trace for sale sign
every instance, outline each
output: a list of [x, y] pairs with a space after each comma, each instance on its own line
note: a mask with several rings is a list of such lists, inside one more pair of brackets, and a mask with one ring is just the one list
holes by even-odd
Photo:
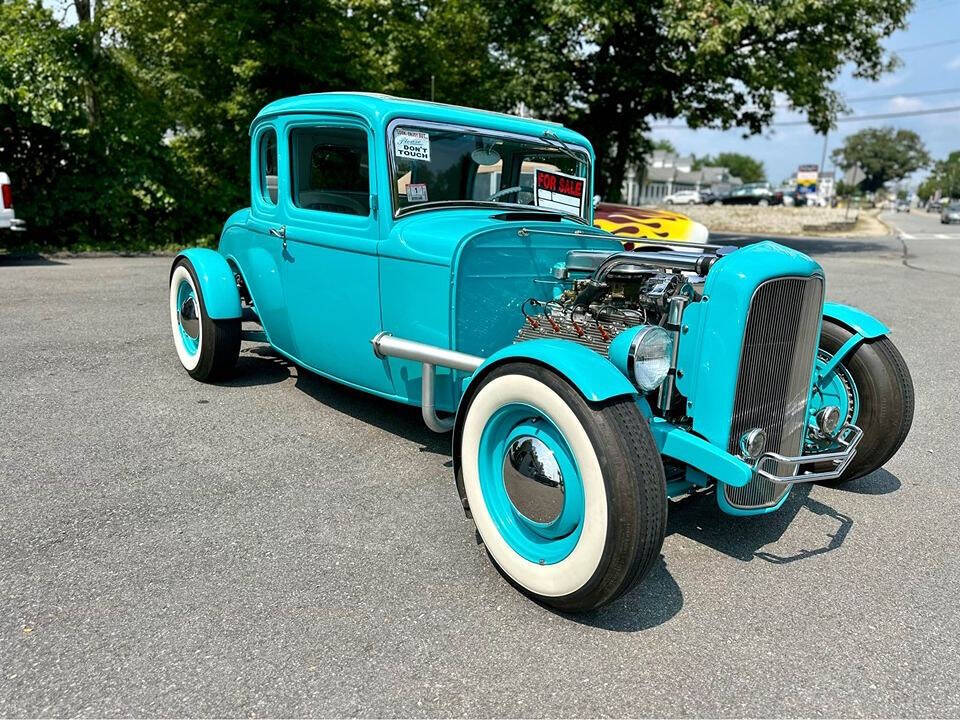
[[586, 183], [584, 178], [537, 168], [535, 172], [535, 189], [534, 204], [539, 207], [578, 215], [582, 215], [584, 198], [586, 191]]

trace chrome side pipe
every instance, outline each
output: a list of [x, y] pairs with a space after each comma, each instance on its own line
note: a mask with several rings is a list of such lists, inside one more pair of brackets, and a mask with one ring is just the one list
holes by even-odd
[[428, 428], [436, 432], [446, 432], [452, 429], [455, 418], [451, 416], [442, 418], [437, 415], [435, 400], [435, 391], [436, 365], [472, 373], [484, 362], [484, 358], [426, 344], [397, 338], [386, 332], [380, 332], [371, 341], [375, 355], [380, 358], [395, 357], [420, 362], [422, 366], [421, 408], [424, 421]]

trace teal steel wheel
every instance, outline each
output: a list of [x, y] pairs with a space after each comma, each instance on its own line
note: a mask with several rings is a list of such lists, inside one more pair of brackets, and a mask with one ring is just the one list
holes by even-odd
[[568, 556], [579, 540], [584, 517], [584, 492], [576, 460], [559, 428], [541, 409], [527, 404], [511, 403], [498, 409], [489, 420], [480, 439], [479, 474], [484, 500], [499, 531], [512, 549], [527, 560], [541, 564], [552, 564]]

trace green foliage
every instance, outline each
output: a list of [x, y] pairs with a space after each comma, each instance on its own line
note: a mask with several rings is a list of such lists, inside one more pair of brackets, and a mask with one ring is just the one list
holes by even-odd
[[748, 155], [731, 152], [725, 152], [712, 156], [708, 155], [696, 160], [696, 169], [708, 166], [718, 166], [728, 168], [732, 175], [739, 177], [745, 183], [762, 182], [766, 180], [765, 169], [763, 163]]
[[[91, 0], [75, 0], [81, 22], [65, 28], [39, 0], [0, 0], [0, 167], [13, 178], [18, 215], [28, 222], [33, 242], [62, 246], [131, 248], [213, 241], [227, 213], [248, 203], [248, 126], [258, 109], [273, 99], [304, 92], [365, 89], [502, 111], [526, 108], [536, 115], [565, 122], [592, 139], [598, 154], [598, 190], [615, 199], [628, 162], [642, 162], [650, 118], [684, 118], [693, 126], [742, 127], [757, 133], [773, 118], [775, 101], [783, 96], [821, 131], [829, 126], [842, 104], [829, 85], [847, 63], [863, 77], [874, 77], [893, 66], [880, 41], [901, 27], [912, 0], [834, 0], [828, 3], [797, 0], [769, 3], [723, 0], [654, 0], [650, 2], [563, 0], [191, 0]], [[747, 181], [758, 171], [722, 161]]]
[[618, 0], [487, 0], [504, 34], [496, 43], [526, 79], [523, 100], [539, 114], [562, 121], [585, 133], [593, 142], [599, 158], [598, 188], [609, 200], [618, 197], [626, 165], [639, 159], [640, 139], [652, 118], [684, 118], [692, 127], [740, 127], [757, 134], [773, 119], [776, 104], [782, 96], [820, 132], [827, 130], [844, 104], [831, 86], [845, 66], [851, 66], [858, 77], [875, 78], [896, 64], [883, 49], [882, 40], [904, 25], [913, 0], [857, 0], [757, 2], [742, 0], [653, 0], [641, 3]]
[[860, 165], [865, 175], [858, 187], [867, 192], [880, 190], [887, 182], [901, 180], [911, 173], [928, 165], [930, 161], [930, 157], [918, 134], [909, 130], [897, 130], [891, 127], [865, 129], [847, 137], [842, 147], [832, 152], [832, 157], [838, 166], [846, 169]]
[[18, 215], [27, 221], [30, 232], [25, 236], [8, 234], [7, 242], [27, 240], [35, 244], [63, 246], [85, 241], [106, 247], [129, 248], [138, 244], [153, 245], [156, 237], [171, 238], [183, 198], [176, 193], [177, 162], [161, 140], [168, 123], [162, 106], [149, 89], [138, 83], [117, 53], [102, 51], [91, 44], [94, 29], [84, 24], [62, 28], [47, 8], [26, 0], [0, 3], [0, 167], [10, 173]]
[[931, 174], [918, 190], [918, 194], [924, 201], [933, 195], [939, 189], [942, 197], [948, 197], [954, 199], [960, 198], [960, 151], [955, 151], [950, 153], [946, 159], [935, 163]]
[[671, 141], [667, 139], [659, 139], [651, 143], [651, 148], [655, 150], [660, 150], [675, 154], [677, 154], [677, 149]]

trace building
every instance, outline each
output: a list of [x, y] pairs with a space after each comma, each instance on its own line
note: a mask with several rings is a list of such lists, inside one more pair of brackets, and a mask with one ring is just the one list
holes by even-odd
[[732, 188], [742, 184], [741, 179], [730, 174], [726, 167], [707, 166], [697, 170], [693, 170], [694, 160], [693, 156], [682, 156], [663, 150], [656, 150], [645, 156], [645, 168], [628, 167], [622, 189], [622, 195], [626, 203], [632, 205], [658, 204], [668, 195], [681, 190], [711, 191], [717, 193], [727, 193]]

